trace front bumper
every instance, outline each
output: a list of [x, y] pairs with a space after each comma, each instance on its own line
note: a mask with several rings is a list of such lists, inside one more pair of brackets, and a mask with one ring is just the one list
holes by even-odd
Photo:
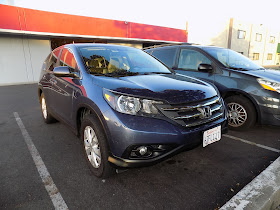
[[280, 126], [280, 106], [273, 106], [275, 107], [261, 105], [260, 107], [261, 117], [261, 124], [269, 125], [273, 125]]
[[266, 90], [266, 94], [263, 96], [255, 96], [256, 101], [258, 102], [260, 119], [259, 120], [260, 123], [263, 124], [280, 126], [280, 94], [278, 93], [273, 92], [269, 91], [268, 93]]
[[[151, 118], [128, 115], [116, 112], [112, 110], [108, 110], [105, 114], [105, 117], [111, 138], [108, 139], [110, 147], [111, 154], [107, 160], [115, 166], [123, 168], [140, 167], [154, 164], [174, 155], [187, 148], [192, 148], [201, 144], [202, 144], [203, 132], [207, 130], [221, 125], [222, 133], [226, 133], [228, 129], [226, 115], [218, 120], [192, 128], [186, 128], [178, 124], [174, 124], [164, 120], [160, 119]], [[129, 148], [134, 145], [158, 145], [172, 145], [172, 148], [157, 156], [150, 158], [136, 159], [138, 158], [131, 158], [126, 154], [130, 153]]]

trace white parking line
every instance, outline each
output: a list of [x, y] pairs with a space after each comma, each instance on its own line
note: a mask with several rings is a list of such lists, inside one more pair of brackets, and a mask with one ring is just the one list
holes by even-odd
[[56, 209], [68, 209], [68, 208], [58, 189], [54, 183], [52, 178], [49, 173], [43, 161], [30, 136], [25, 128], [25, 127], [17, 112], [13, 112], [14, 116], [21, 131], [30, 153], [32, 157], [44, 185], [46, 190], [48, 193], [55, 208]]
[[259, 144], [246, 140], [236, 137], [230, 135], [224, 134], [223, 136], [236, 140], [252, 145], [268, 150], [275, 152], [280, 153], [280, 150], [274, 148]]

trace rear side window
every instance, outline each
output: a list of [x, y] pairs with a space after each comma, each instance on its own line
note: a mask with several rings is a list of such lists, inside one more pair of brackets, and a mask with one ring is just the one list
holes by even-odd
[[180, 53], [178, 67], [179, 69], [195, 71], [198, 71], [198, 68], [199, 64], [210, 64], [211, 66], [211, 61], [205, 56], [199, 52], [195, 51], [196, 50], [182, 49]]
[[47, 70], [48, 64], [49, 66], [49, 62], [51, 55], [51, 53], [50, 53], [45, 60], [42, 67], [42, 70], [45, 70], [43, 71]]
[[164, 63], [170, 68], [172, 68], [174, 66], [174, 62], [176, 54], [177, 49], [175, 48], [171, 48], [167, 49], [162, 49], [154, 50], [154, 51], [152, 55], [154, 56]]
[[79, 72], [77, 63], [73, 54], [73, 53], [66, 48], [64, 48], [61, 54], [60, 61], [60, 66], [68, 66], [71, 72]]
[[53, 71], [54, 67], [55, 68], [57, 61], [60, 51], [60, 49], [57, 49], [52, 52], [50, 57], [49, 60], [47, 67], [48, 70]]

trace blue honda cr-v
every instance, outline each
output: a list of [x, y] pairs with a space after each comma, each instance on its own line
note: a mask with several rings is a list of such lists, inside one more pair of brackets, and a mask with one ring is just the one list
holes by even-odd
[[132, 167], [143, 166], [157, 162], [187, 147], [193, 147], [203, 143], [203, 147], [221, 139], [221, 134], [227, 132], [227, 117], [224, 102], [214, 87], [208, 83], [185, 76], [175, 74], [164, 65], [148, 54], [138, 49], [120, 46], [101, 44], [70, 44], [55, 49], [44, 62], [38, 88], [43, 118], [46, 123], [50, 123], [57, 119], [69, 125], [82, 140], [85, 156], [94, 175], [98, 177], [107, 177], [113, 172], [113, 167]]

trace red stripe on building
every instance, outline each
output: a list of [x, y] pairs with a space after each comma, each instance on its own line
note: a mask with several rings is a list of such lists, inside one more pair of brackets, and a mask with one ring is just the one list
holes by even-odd
[[143, 39], [147, 39], [167, 41], [187, 42], [187, 36], [185, 30], [142, 24], [129, 22], [81, 16], [64, 14], [30, 9], [11, 6], [4, 5], [0, 5], [0, 29], [18, 30], [25, 31], [36, 32], [79, 35], [124, 38]]

